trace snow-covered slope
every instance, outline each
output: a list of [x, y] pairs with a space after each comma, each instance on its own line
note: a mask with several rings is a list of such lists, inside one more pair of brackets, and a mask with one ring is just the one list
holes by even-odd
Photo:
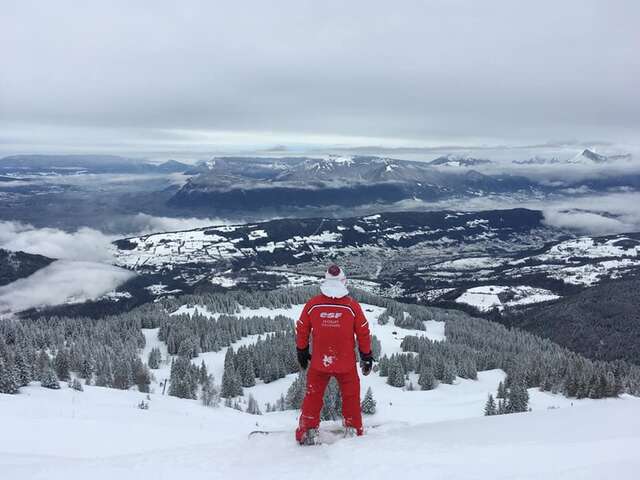
[[[378, 318], [386, 309], [374, 305], [362, 304], [370, 323], [371, 332], [380, 340], [384, 354], [389, 355], [402, 352], [401, 343], [405, 336], [424, 336], [435, 341], [445, 340], [444, 322], [434, 321], [425, 321], [426, 331], [411, 330], [395, 326], [393, 320], [384, 325], [378, 324]], [[255, 387], [245, 388], [245, 396], [253, 395], [263, 410], [266, 403], [275, 403], [295, 379], [296, 374], [291, 374], [284, 378], [267, 384], [258, 379]], [[471, 414], [475, 416], [486, 400], [487, 394], [496, 390], [499, 381], [503, 379], [500, 373], [481, 375], [481, 382], [471, 382], [459, 378], [461, 384], [467, 383], [472, 386], [463, 389], [475, 399], [476, 407]], [[393, 403], [398, 400], [397, 388], [387, 385], [386, 379], [373, 374], [362, 378], [362, 391], [371, 386], [380, 401]], [[227, 351], [226, 347], [217, 352], [204, 352], [191, 361], [198, 366], [204, 361], [209, 373], [213, 374], [218, 383], [222, 377], [225, 355]], [[282, 315], [295, 321], [299, 318], [303, 305], [294, 305], [289, 308], [270, 309], [266, 308], [254, 309], [243, 308], [239, 313], [238, 317], [266, 316], [271, 317]], [[145, 361], [152, 347], [159, 347], [163, 353], [163, 357], [167, 358], [165, 345], [157, 339], [158, 328], [143, 330], [147, 343], [142, 353], [142, 357]], [[187, 307], [182, 306], [174, 314], [196, 314], [216, 318], [220, 315], [200, 306]], [[167, 359], [160, 369], [152, 371], [156, 378], [151, 388], [160, 391], [159, 383], [170, 376], [170, 363]], [[420, 409], [421, 397], [417, 395], [411, 398], [405, 398], [405, 406], [411, 406], [413, 410], [419, 410], [429, 418], [433, 418], [434, 412]], [[233, 344], [234, 349], [257, 342], [258, 335], [251, 335]], [[412, 377], [413, 385], [417, 385], [417, 374]], [[403, 416], [403, 409], [399, 408], [397, 414]], [[443, 390], [449, 386], [442, 386]]]
[[[195, 401], [162, 395], [161, 382], [169, 376], [169, 361], [166, 346], [157, 339], [157, 329], [145, 329], [146, 347], [139, 353], [145, 359], [152, 348], [159, 347], [164, 361], [160, 369], [153, 370], [152, 394], [87, 386], [80, 393], [64, 385], [60, 391], [46, 390], [34, 383], [16, 395], [0, 395], [0, 472], [2, 480], [57, 479], [160, 479], [191, 478], [228, 479], [262, 478], [269, 479], [334, 479], [351, 478], [356, 471], [372, 479], [386, 479], [401, 472], [404, 478], [420, 477], [457, 479], [486, 478], [601, 478], [632, 479], [640, 466], [636, 452], [640, 446], [640, 400], [624, 394], [620, 399], [576, 400], [530, 388], [530, 413], [482, 418], [484, 402], [506, 376], [500, 369], [480, 372], [476, 381], [457, 378], [453, 385], [442, 384], [430, 391], [408, 390], [390, 386], [376, 372], [362, 379], [362, 390], [371, 387], [377, 402], [377, 414], [365, 417], [367, 436], [345, 440], [329, 431], [336, 423], [324, 422], [323, 446], [302, 448], [292, 440], [298, 411], [280, 411], [257, 416], [224, 407], [208, 408]], [[400, 344], [405, 335], [422, 335], [439, 342], [445, 339], [444, 322], [426, 321], [426, 332], [395, 327], [393, 319], [383, 326], [376, 322], [385, 308], [363, 304], [372, 329], [387, 355], [400, 352]], [[272, 382], [245, 389], [245, 398], [252, 394], [262, 406], [277, 399], [290, 385], [295, 374]], [[285, 308], [244, 308], [237, 314], [242, 317], [282, 315], [297, 319], [302, 305]], [[226, 347], [218, 352], [207, 352], [192, 360], [196, 365], [203, 361], [219, 381], [221, 377]], [[173, 313], [218, 317], [218, 313], [197, 305], [184, 305]], [[248, 336], [233, 344], [234, 348], [255, 342], [258, 336]], [[269, 436], [247, 436], [256, 429], [279, 432]], [[150, 405], [147, 411], [136, 407], [143, 399]], [[409, 377], [416, 384], [415, 373]]]
[[456, 302], [469, 305], [474, 307], [481, 311], [490, 311], [495, 308], [502, 310], [506, 306], [515, 306], [550, 301], [560, 298], [548, 290], [525, 286], [519, 286], [515, 287], [488, 285], [479, 287], [470, 288], [457, 298]]
[[[600, 401], [506, 416], [467, 418], [434, 415], [429, 423], [382, 420], [380, 427], [369, 429], [365, 437], [342, 440], [316, 447], [298, 447], [291, 434], [296, 421], [296, 412], [278, 412], [257, 417], [224, 407], [206, 408], [193, 401], [151, 394], [147, 411], [135, 407], [144, 395], [90, 386], [80, 393], [64, 387], [58, 392], [30, 386], [19, 396], [0, 395], [0, 418], [3, 428], [0, 437], [0, 472], [3, 480], [58, 479], [123, 480], [193, 478], [222, 479], [310, 479], [347, 479], [357, 473], [370, 479], [407, 478], [453, 479], [516, 478], [547, 479], [635, 479], [640, 465], [640, 401], [632, 399]], [[436, 391], [430, 392], [405, 392], [404, 395], [424, 395], [423, 410], [430, 411], [436, 403], [460, 402], [465, 396]], [[248, 438], [248, 433], [256, 428], [286, 431], [281, 434]], [[402, 411], [404, 406], [395, 402], [393, 408], [379, 401], [381, 411]], [[369, 425], [381, 423], [379, 418], [366, 419]]]
[[428, 165], [440, 167], [465, 167], [463, 168], [476, 167], [491, 164], [491, 160], [485, 159], [479, 159], [468, 156], [449, 154], [450, 155], [441, 156], [427, 163]]

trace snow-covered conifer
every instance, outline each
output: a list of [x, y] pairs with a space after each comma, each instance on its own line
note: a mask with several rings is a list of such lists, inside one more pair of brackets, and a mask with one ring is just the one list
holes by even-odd
[[18, 382], [17, 377], [16, 370], [13, 364], [6, 363], [0, 355], [0, 393], [9, 394], [13, 394], [18, 393]]
[[153, 347], [150, 352], [148, 358], [148, 364], [149, 368], [154, 369], [158, 369], [160, 366], [161, 361], [161, 357], [162, 357], [160, 349], [157, 347]]
[[418, 383], [422, 390], [431, 390], [437, 387], [437, 381], [433, 372], [430, 367], [423, 367], [421, 371], [419, 376]]
[[83, 390], [83, 386], [81, 382], [78, 378], [74, 378], [69, 386], [74, 390], [82, 392]]
[[247, 413], [255, 415], [261, 415], [262, 413], [261, 411], [258, 403], [251, 393], [249, 395], [246, 410]]
[[60, 349], [57, 353], [54, 359], [54, 367], [57, 375], [59, 379], [65, 381], [70, 378], [69, 365], [69, 357], [67, 349]]
[[366, 392], [365, 396], [361, 404], [361, 409], [363, 414], [368, 415], [372, 415], [376, 413], [376, 402], [373, 395], [371, 387], [369, 387]]
[[208, 375], [205, 380], [202, 384], [201, 401], [204, 406], [218, 406], [220, 399], [219, 392], [214, 383], [213, 375]]
[[484, 414], [486, 416], [492, 416], [497, 414], [497, 408], [495, 400], [492, 394], [489, 394], [488, 397], [486, 404], [485, 403]]
[[54, 389], [60, 389], [59, 381], [53, 368], [50, 366], [46, 368], [42, 374], [41, 379], [41, 386], [45, 388]]

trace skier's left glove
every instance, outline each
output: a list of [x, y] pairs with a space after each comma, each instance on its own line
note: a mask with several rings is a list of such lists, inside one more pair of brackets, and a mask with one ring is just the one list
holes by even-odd
[[373, 357], [372, 352], [365, 354], [361, 352], [360, 353], [360, 364], [363, 375], [366, 376], [371, 372], [373, 364]]
[[308, 364], [311, 358], [311, 355], [309, 351], [309, 347], [308, 347], [304, 349], [297, 349], [297, 354], [298, 362], [302, 370], [306, 370], [308, 366]]

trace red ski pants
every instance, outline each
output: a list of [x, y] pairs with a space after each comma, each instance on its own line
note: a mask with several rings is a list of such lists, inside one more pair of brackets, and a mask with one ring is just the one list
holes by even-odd
[[335, 377], [339, 384], [341, 395], [343, 420], [345, 427], [354, 427], [359, 435], [363, 433], [360, 401], [360, 381], [355, 364], [353, 369], [344, 373], [328, 373], [309, 368], [307, 375], [307, 386], [296, 436], [298, 442], [309, 428], [318, 428], [320, 421], [320, 415], [323, 405], [323, 396], [328, 383], [331, 377]]

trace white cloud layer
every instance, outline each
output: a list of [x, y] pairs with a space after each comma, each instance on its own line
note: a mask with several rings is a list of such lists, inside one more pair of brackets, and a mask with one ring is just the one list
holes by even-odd
[[139, 213], [131, 218], [131, 231], [137, 234], [161, 232], [171, 231], [184, 230], [227, 224], [228, 222], [219, 218], [178, 218], [153, 216], [143, 213]]
[[83, 227], [74, 232], [68, 232], [53, 228], [36, 228], [31, 225], [18, 222], [6, 221], [0, 222], [0, 248], [42, 255], [59, 260], [29, 276], [0, 288], [0, 315], [24, 310], [29, 308], [55, 305], [70, 302], [79, 302], [97, 298], [114, 289], [132, 277], [135, 273], [110, 265], [113, 259], [111, 251], [111, 242], [122, 236], [163, 231], [171, 231], [223, 224], [221, 219], [175, 218], [150, 216], [145, 214], [138, 214], [125, 221], [120, 227], [125, 229], [122, 235], [109, 235], [94, 229]]
[[591, 195], [558, 201], [546, 206], [542, 206], [546, 222], [550, 225], [562, 228], [567, 228], [582, 233], [598, 235], [640, 231], [640, 193], [630, 192], [628, 193], [617, 193], [605, 195]]
[[105, 262], [109, 262], [113, 259], [110, 251], [112, 242], [118, 238], [143, 234], [168, 231], [185, 230], [196, 228], [226, 224], [226, 220], [215, 218], [182, 218], [160, 217], [141, 213], [118, 221], [118, 230], [123, 233], [116, 235], [111, 235], [92, 228], [83, 227], [74, 232], [67, 232], [63, 230], [54, 228], [37, 228], [31, 225], [12, 221], [0, 221], [0, 248], [11, 250], [43, 255], [54, 259]]
[[96, 261], [109, 261], [111, 257], [109, 251], [110, 244], [115, 238], [94, 229], [83, 227], [74, 232], [66, 232], [62, 230], [53, 228], [35, 228], [31, 225], [9, 221], [1, 221], [0, 226], [0, 248], [11, 250], [43, 255], [54, 259]]
[[36, 307], [49, 306], [65, 303], [74, 303], [98, 298], [134, 276], [132, 272], [117, 267], [96, 262], [61, 260], [57, 261], [26, 278], [18, 280], [8, 285], [0, 287], [0, 315]]

